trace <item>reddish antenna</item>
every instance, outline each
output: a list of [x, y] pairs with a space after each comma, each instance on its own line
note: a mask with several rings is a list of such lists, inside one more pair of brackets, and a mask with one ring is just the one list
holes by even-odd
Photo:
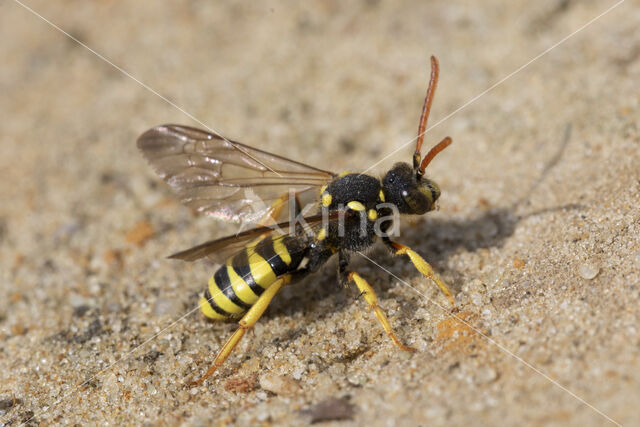
[[423, 142], [427, 123], [439, 76], [439, 63], [435, 56], [431, 56], [431, 70], [430, 79], [421, 115], [418, 133], [416, 148], [413, 158], [413, 164], [415, 172], [418, 176], [422, 176], [426, 167], [435, 156], [446, 147], [451, 144], [452, 140], [448, 137], [442, 140], [439, 144], [432, 148], [421, 162], [421, 149]]
[[425, 170], [427, 166], [435, 156], [443, 150], [452, 143], [452, 139], [447, 136], [439, 143], [431, 149], [428, 153], [422, 160], [418, 174], [423, 175]]

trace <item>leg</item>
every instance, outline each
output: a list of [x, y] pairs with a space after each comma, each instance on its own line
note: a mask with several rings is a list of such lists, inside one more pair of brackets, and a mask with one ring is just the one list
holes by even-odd
[[[262, 218], [258, 224], [258, 226], [267, 226], [271, 223], [275, 224], [283, 208], [288, 204], [290, 193], [287, 192], [281, 196], [276, 199], [269, 208], [269, 212]], [[300, 202], [297, 194], [295, 194], [295, 205], [294, 212], [296, 216], [301, 210]]]
[[338, 276], [339, 282], [345, 289], [349, 282], [347, 269], [349, 262], [349, 254], [344, 251], [339, 251], [338, 272]]
[[246, 313], [239, 322], [239, 327], [220, 350], [212, 366], [205, 374], [205, 375], [196, 381], [190, 382], [190, 385], [195, 386], [200, 385], [209, 377], [221, 366], [244, 335], [246, 331], [254, 325], [260, 318], [274, 297], [284, 285], [288, 284], [292, 278], [289, 274], [281, 277], [267, 289], [264, 292], [253, 306]]
[[384, 242], [393, 250], [395, 254], [402, 255], [407, 255], [418, 271], [426, 277], [434, 281], [448, 299], [451, 305], [455, 306], [453, 297], [451, 292], [447, 286], [435, 273], [430, 265], [417, 253], [406, 246], [392, 241], [387, 238], [384, 238]]
[[354, 282], [367, 303], [373, 310], [377, 318], [381, 324], [384, 330], [387, 334], [400, 349], [407, 351], [416, 351], [416, 349], [412, 347], [404, 345], [397, 337], [393, 331], [387, 317], [379, 306], [377, 296], [371, 287], [361, 276], [354, 272], [346, 273], [346, 266], [348, 262], [347, 256], [340, 251], [339, 273], [341, 282], [344, 278], [345, 282]]

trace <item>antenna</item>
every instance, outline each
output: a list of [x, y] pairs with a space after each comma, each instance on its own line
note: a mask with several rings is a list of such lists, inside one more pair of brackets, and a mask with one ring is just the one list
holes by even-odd
[[420, 122], [418, 132], [416, 148], [413, 159], [414, 170], [418, 171], [418, 167], [420, 163], [421, 153], [421, 148], [423, 143], [426, 126], [437, 84], [439, 73], [439, 66], [438, 61], [435, 56], [431, 56], [431, 70], [430, 79], [420, 119]]
[[452, 143], [452, 139], [449, 137], [445, 137], [442, 141], [432, 148], [428, 153], [423, 159], [420, 165], [418, 172], [420, 176], [424, 174], [424, 172], [428, 164], [432, 161], [434, 157]]
[[425, 169], [436, 155], [452, 143], [451, 137], [447, 137], [431, 149], [421, 162], [421, 149], [426, 131], [426, 127], [438, 80], [439, 74], [439, 63], [435, 56], [431, 56], [431, 70], [430, 79], [421, 115], [417, 138], [416, 149], [413, 158], [413, 166], [418, 178], [424, 175]]

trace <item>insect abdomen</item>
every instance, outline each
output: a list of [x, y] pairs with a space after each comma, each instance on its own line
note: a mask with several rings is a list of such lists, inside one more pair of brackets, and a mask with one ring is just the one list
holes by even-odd
[[274, 283], [279, 276], [293, 271], [297, 269], [303, 257], [303, 252], [298, 241], [294, 238], [286, 236], [269, 236], [246, 248], [228, 259], [226, 263], [219, 268], [209, 280], [208, 286], [200, 300], [200, 308], [204, 315], [212, 319], [226, 319], [239, 316], [251, 307], [265, 290]]

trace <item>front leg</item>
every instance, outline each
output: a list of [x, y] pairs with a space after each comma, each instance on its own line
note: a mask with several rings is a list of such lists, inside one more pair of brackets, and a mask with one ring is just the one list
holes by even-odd
[[388, 237], [383, 237], [384, 243], [391, 248], [394, 253], [400, 255], [407, 255], [412, 263], [421, 274], [434, 281], [447, 298], [452, 306], [455, 307], [454, 299], [452, 294], [448, 287], [439, 277], [428, 263], [417, 253], [405, 245], [391, 241]]

